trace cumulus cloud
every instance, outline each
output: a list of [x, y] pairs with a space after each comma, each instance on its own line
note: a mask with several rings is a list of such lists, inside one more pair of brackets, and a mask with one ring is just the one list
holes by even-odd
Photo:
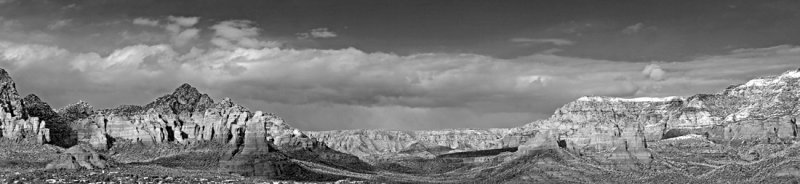
[[188, 17], [172, 16], [168, 16], [167, 19], [173, 23], [179, 26], [184, 27], [191, 27], [198, 23], [199, 21], [199, 17]]
[[573, 45], [574, 43], [573, 41], [564, 39], [556, 38], [513, 38], [509, 40], [514, 43], [531, 44], [550, 44], [558, 46], [564, 46]]
[[[163, 27], [167, 32], [170, 38], [171, 43], [177, 46], [181, 47], [186, 45], [198, 37], [200, 33], [200, 29], [192, 27], [200, 21], [199, 17], [190, 17], [172, 16], [168, 16], [165, 24], [162, 25], [159, 20], [144, 18], [141, 17], [133, 19], [132, 23], [136, 25], [148, 26], [157, 27]], [[125, 37], [125, 39], [134, 38], [128, 33], [124, 33], [129, 37]], [[138, 35], [144, 35], [143, 33]]]
[[160, 21], [151, 19], [140, 17], [132, 20], [132, 23], [136, 25], [148, 26], [152, 26], [154, 27], [159, 26], [159, 22]]
[[200, 32], [200, 30], [196, 28], [191, 28], [199, 22], [199, 17], [184, 17], [168, 16], [169, 23], [165, 27], [170, 34], [171, 35], [173, 44], [179, 46], [183, 46], [190, 42], [198, 36]]
[[658, 81], [664, 80], [666, 73], [660, 66], [654, 63], [649, 65], [648, 65], [643, 69], [642, 74], [644, 74], [647, 78]]
[[270, 47], [254, 48], [244, 45], [240, 47], [237, 39], [254, 37], [258, 33], [251, 27], [240, 25], [227, 25], [217, 28], [216, 37], [230, 41], [229, 47], [195, 49], [182, 53], [169, 44], [137, 45], [120, 48], [108, 54], [78, 53], [51, 46], [0, 42], [0, 65], [11, 72], [23, 93], [37, 93], [56, 107], [79, 100], [85, 100], [102, 108], [120, 104], [144, 103], [158, 96], [169, 92], [183, 82], [188, 82], [217, 98], [229, 97], [256, 110], [275, 112], [296, 123], [299, 128], [317, 129], [386, 128], [409, 129], [476, 127], [482, 128], [519, 126], [534, 119], [547, 117], [556, 108], [583, 95], [598, 95], [627, 97], [685, 95], [718, 91], [731, 84], [741, 83], [753, 76], [778, 73], [797, 68], [796, 58], [800, 56], [800, 47], [788, 46], [737, 50], [729, 54], [700, 58], [686, 62], [633, 63], [539, 54], [511, 59], [502, 59], [472, 54], [453, 54], [433, 53], [402, 56], [388, 53], [369, 53], [353, 48], [332, 50], [310, 49], [299, 50]]
[[631, 25], [624, 28], [621, 32], [625, 34], [634, 34], [639, 32], [644, 28], [644, 24], [642, 23], [638, 23]]
[[328, 30], [328, 28], [316, 28], [309, 31], [310, 32], [302, 33], [298, 33], [298, 38], [302, 39], [317, 38], [331, 38], [339, 36], [334, 32]]
[[281, 46], [282, 43], [274, 41], [263, 41], [258, 39], [260, 29], [253, 26], [253, 21], [243, 20], [230, 20], [226, 21], [223, 21], [210, 27], [215, 31], [214, 36], [211, 41], [211, 43], [219, 47], [228, 49], [243, 48], [250, 48], [255, 49], [277, 47]]

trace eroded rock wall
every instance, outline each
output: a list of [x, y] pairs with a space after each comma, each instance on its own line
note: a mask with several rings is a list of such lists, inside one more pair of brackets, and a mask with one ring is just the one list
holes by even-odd
[[47, 127], [47, 122], [41, 120], [40, 118], [29, 115], [24, 106], [23, 100], [19, 95], [16, 89], [15, 84], [9, 75], [4, 69], [0, 69], [0, 138], [29, 141], [34, 141], [40, 143], [46, 143], [51, 141], [50, 131]]
[[[567, 104], [556, 110], [553, 117], [510, 129], [479, 130], [405, 131], [359, 130], [311, 132], [310, 136], [318, 138], [336, 150], [357, 155], [375, 155], [397, 153], [419, 142], [449, 147], [458, 150], [474, 150], [521, 146], [526, 148], [551, 147], [553, 141], [560, 141], [560, 145], [574, 152], [582, 154], [613, 153], [609, 155], [596, 155], [623, 167], [632, 167], [638, 163], [648, 163], [651, 157], [646, 146], [647, 142], [692, 134], [701, 135], [713, 141], [729, 142], [744, 141], [756, 141], [764, 143], [783, 143], [797, 138], [797, 120], [800, 115], [800, 70], [786, 72], [780, 75], [761, 77], [740, 85], [735, 85], [715, 94], [703, 94], [686, 97], [641, 98], [583, 97]], [[546, 139], [537, 136], [554, 135]], [[554, 137], [556, 140], [539, 143]]]

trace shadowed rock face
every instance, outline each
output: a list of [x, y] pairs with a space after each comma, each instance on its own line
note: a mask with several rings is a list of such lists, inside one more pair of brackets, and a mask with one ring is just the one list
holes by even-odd
[[39, 117], [40, 120], [46, 122], [45, 126], [49, 131], [51, 139], [49, 143], [63, 147], [69, 147], [77, 144], [77, 136], [69, 125], [71, 119], [63, 117], [63, 116], [55, 111], [46, 103], [42, 101], [39, 97], [34, 94], [28, 94], [23, 100], [24, 110], [24, 114], [30, 117]]

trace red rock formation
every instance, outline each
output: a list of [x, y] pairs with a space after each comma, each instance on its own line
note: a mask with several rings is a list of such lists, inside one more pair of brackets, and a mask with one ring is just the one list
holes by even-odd
[[46, 122], [42, 121], [37, 117], [29, 116], [24, 109], [23, 102], [16, 89], [15, 84], [9, 75], [4, 69], [0, 69], [0, 138], [5, 138], [9, 139], [33, 141], [41, 143], [45, 143], [50, 141], [50, 130], [46, 126]]
[[[758, 141], [764, 143], [783, 143], [797, 138], [797, 119], [800, 115], [800, 70], [784, 73], [780, 75], [757, 78], [744, 84], [732, 86], [717, 94], [704, 94], [687, 97], [643, 98], [583, 97], [558, 109], [551, 118], [538, 121], [516, 128], [487, 131], [476, 130], [472, 132], [491, 132], [486, 134], [476, 133], [464, 133], [460, 130], [422, 131], [399, 131], [365, 130], [310, 132], [310, 135], [321, 139], [334, 149], [364, 157], [371, 155], [390, 155], [417, 141], [426, 141], [433, 144], [454, 148], [459, 147], [476, 150], [522, 145], [521, 148], [529, 148], [543, 140], [533, 136], [536, 132], [553, 132], [569, 151], [586, 155], [597, 156], [618, 165], [622, 168], [630, 168], [638, 163], [648, 164], [651, 159], [645, 142], [691, 134], [702, 135], [713, 141]], [[611, 155], [596, 155], [601, 152], [611, 152]]]

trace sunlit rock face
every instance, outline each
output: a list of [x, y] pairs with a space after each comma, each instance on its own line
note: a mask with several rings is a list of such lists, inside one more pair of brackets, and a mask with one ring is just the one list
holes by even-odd
[[[558, 109], [549, 120], [535, 122], [525, 126], [528, 130], [538, 131], [549, 130], [558, 132], [560, 139], [566, 142], [566, 146], [569, 150], [580, 153], [614, 152], [608, 159], [620, 161], [620, 159], [635, 160], [641, 162], [648, 162], [650, 157], [645, 148], [647, 142], [691, 134], [702, 135], [713, 141], [758, 141], [764, 143], [780, 143], [797, 137], [796, 118], [798, 114], [797, 106], [800, 95], [799, 71], [792, 71], [779, 75], [755, 79], [741, 85], [733, 86], [718, 94], [696, 95], [689, 97], [643, 98], [583, 97]], [[631, 164], [624, 164], [627, 168]]]
[[[125, 105], [112, 109], [96, 110], [86, 109], [93, 114], [76, 119], [73, 127], [78, 133], [79, 141], [87, 143], [96, 150], [104, 150], [112, 148], [115, 142], [124, 141], [153, 148], [170, 145], [190, 145], [202, 142], [214, 142], [229, 146], [230, 150], [219, 150], [226, 153], [219, 163], [220, 171], [252, 176], [265, 176], [273, 178], [286, 178], [288, 174], [295, 174], [305, 172], [297, 165], [289, 160], [294, 159], [317, 162], [320, 157], [333, 164], [350, 165], [364, 164], [356, 157], [332, 150], [316, 139], [308, 136], [303, 132], [290, 126], [277, 116], [259, 111], [252, 112], [227, 98], [215, 103], [210, 97], [187, 84], [179, 86], [173, 93], [158, 98], [154, 101], [143, 106]], [[83, 106], [75, 105], [74, 109], [82, 109]]]
[[[26, 110], [22, 99], [17, 92], [14, 82], [9, 75], [4, 69], [0, 69], [0, 138], [3, 138], [15, 140], [34, 141], [40, 143], [45, 143], [50, 142], [50, 129], [47, 128], [45, 120], [43, 121], [38, 117], [31, 116]], [[31, 106], [39, 105], [37, 104], [32, 104]], [[37, 98], [31, 100], [38, 100], [38, 96]]]
[[[423, 143], [449, 147], [456, 151], [488, 149], [519, 146], [521, 150], [543, 148], [550, 148], [557, 145], [579, 154], [595, 156], [621, 168], [635, 169], [635, 165], [649, 163], [652, 158], [647, 146], [649, 142], [692, 134], [702, 136], [713, 141], [735, 142], [740, 141], [756, 141], [764, 143], [781, 143], [797, 137], [797, 118], [800, 114], [797, 105], [800, 101], [800, 71], [790, 71], [780, 75], [770, 76], [754, 79], [744, 84], [732, 86], [717, 94], [703, 94], [686, 97], [654, 97], [631, 98], [599, 97], [582, 97], [557, 109], [551, 118], [537, 121], [520, 127], [508, 129], [476, 130], [404, 131], [369, 130], [357, 130], [310, 132], [309, 135], [320, 139], [334, 149], [363, 157], [370, 155], [385, 155], [399, 152], [416, 143]], [[544, 139], [538, 136], [549, 136]]]
[[[228, 98], [216, 103], [205, 94], [202, 94], [188, 84], [183, 84], [171, 94], [163, 96], [144, 106], [125, 105], [114, 109], [101, 110], [86, 119], [89, 128], [84, 128], [86, 132], [100, 131], [107, 136], [117, 139], [129, 140], [147, 145], [154, 145], [166, 143], [173, 143], [188, 144], [198, 141], [212, 141], [234, 145], [241, 145], [250, 141], [254, 141], [258, 144], [263, 144], [270, 137], [294, 133], [295, 129], [284, 123], [283, 120], [273, 115], [260, 112], [252, 113], [245, 108], [234, 103]], [[96, 134], [82, 133], [84, 139], [91, 138]], [[257, 141], [255, 137], [262, 139]]]

